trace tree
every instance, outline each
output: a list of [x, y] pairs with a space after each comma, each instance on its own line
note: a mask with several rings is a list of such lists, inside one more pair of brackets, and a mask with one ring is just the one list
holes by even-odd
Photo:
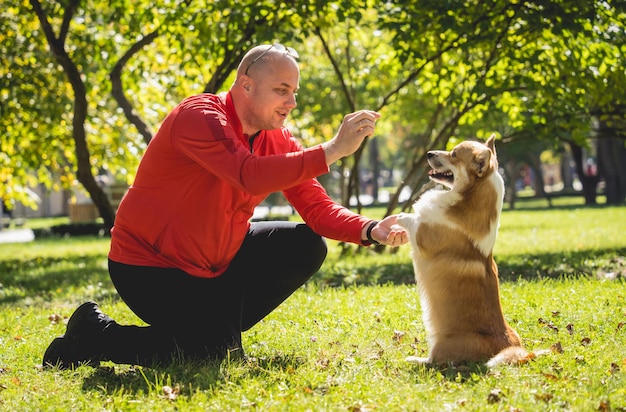
[[[197, 84], [205, 67], [215, 67], [207, 85], [201, 85], [205, 91], [217, 91], [231, 75], [243, 52], [257, 39], [271, 39], [271, 35], [293, 27], [288, 22], [293, 10], [274, 3], [252, 3], [232, 9], [229, 2], [215, 2], [201, 9], [186, 1], [170, 4], [111, 2], [105, 7], [82, 7], [78, 0], [65, 3], [42, 3], [38, 0], [30, 0], [31, 5], [52, 55], [62, 72], [73, 95], [71, 105], [65, 104], [59, 107], [71, 108], [71, 141], [60, 137], [61, 147], [74, 147], [74, 153], [66, 151], [67, 167], [61, 171], [66, 185], [73, 180], [74, 172], [70, 170], [71, 164], [76, 161], [75, 176], [86, 190], [97, 207], [107, 229], [113, 227], [114, 211], [106, 195], [95, 179], [95, 174], [102, 168], [130, 179], [129, 172], [152, 135], [152, 127], [172, 104], [182, 95], [201, 92]], [[109, 90], [128, 121], [136, 127], [141, 140], [134, 134], [129, 134], [117, 108], [105, 93]], [[141, 96], [141, 92], [156, 90], [160, 93], [150, 95], [151, 104], [140, 98], [132, 102], [128, 95]], [[138, 74], [128, 82], [123, 80], [124, 68]], [[64, 113], [53, 112], [47, 116], [50, 123], [56, 122]], [[41, 70], [44, 83], [47, 76], [61, 74], [52, 70]], [[147, 107], [159, 107], [149, 116], [150, 110], [135, 110], [145, 102]], [[150, 45], [163, 48], [140, 55]], [[49, 172], [53, 165], [45, 163], [36, 165]], [[189, 80], [180, 80], [181, 74], [194, 76]], [[7, 143], [7, 152], [16, 150], [9, 147], [15, 141]], [[15, 25], [33, 25], [23, 20]], [[114, 60], [118, 50], [124, 48], [118, 59]], [[198, 55], [184, 50], [199, 50]], [[153, 81], [159, 77], [165, 80], [161, 83]], [[168, 70], [166, 75], [161, 75], [160, 70]], [[33, 44], [39, 40], [33, 35]], [[180, 52], [169, 53], [173, 49]]]

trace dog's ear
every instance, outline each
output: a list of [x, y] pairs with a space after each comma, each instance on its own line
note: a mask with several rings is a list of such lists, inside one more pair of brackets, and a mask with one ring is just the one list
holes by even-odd
[[477, 177], [482, 177], [485, 172], [488, 168], [491, 157], [492, 154], [490, 150], [482, 150], [479, 154], [475, 156], [474, 160], [474, 164], [476, 171]]
[[491, 151], [495, 155], [496, 155], [495, 142], [496, 136], [494, 132], [488, 139], [485, 144]]

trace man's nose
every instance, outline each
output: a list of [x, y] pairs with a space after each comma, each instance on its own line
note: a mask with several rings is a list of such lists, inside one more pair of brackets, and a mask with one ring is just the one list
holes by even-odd
[[297, 94], [292, 94], [290, 99], [288, 101], [288, 106], [293, 109], [294, 108], [297, 106], [296, 95]]

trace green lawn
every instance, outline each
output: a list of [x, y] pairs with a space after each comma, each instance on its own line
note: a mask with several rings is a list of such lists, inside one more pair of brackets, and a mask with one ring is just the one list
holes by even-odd
[[51, 339], [64, 331], [64, 325], [50, 320], [50, 315], [68, 316], [83, 300], [94, 299], [115, 319], [124, 323], [139, 322], [117, 297], [106, 272], [107, 238], [46, 238], [27, 244], [0, 244], [0, 410], [144, 410], [262, 410], [393, 411], [412, 410], [513, 411], [559, 410], [570, 411], [626, 411], [626, 234], [626, 207], [581, 208], [569, 206], [552, 210], [528, 209], [504, 212], [495, 253], [502, 277], [502, 299], [506, 318], [530, 349], [560, 348], [527, 364], [487, 371], [481, 367], [431, 369], [404, 363], [405, 355], [425, 355], [427, 348], [408, 246], [380, 256], [367, 249], [354, 256], [341, 257], [338, 245], [331, 241], [329, 257], [317, 277], [243, 337], [249, 361], [234, 363], [229, 362], [175, 365], [160, 370], [105, 363], [98, 369], [82, 367], [72, 371], [42, 371], [40, 358]]

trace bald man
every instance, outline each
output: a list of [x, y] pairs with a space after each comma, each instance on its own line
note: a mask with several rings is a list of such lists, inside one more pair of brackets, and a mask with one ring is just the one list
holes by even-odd
[[[178, 360], [238, 358], [243, 356], [241, 334], [266, 316], [318, 271], [326, 256], [326, 238], [364, 245], [379, 244], [398, 246], [407, 242], [407, 232], [395, 225], [396, 215], [377, 221], [361, 216], [334, 202], [315, 178], [328, 172], [330, 164], [357, 151], [366, 136], [373, 134], [379, 114], [368, 109], [346, 115], [335, 136], [330, 141], [305, 149], [284, 126], [285, 119], [295, 107], [300, 77], [295, 50], [277, 44], [256, 46], [246, 54], [239, 65], [235, 82], [227, 93], [196, 95], [183, 100], [166, 118], [147, 148], [138, 168], [135, 180], [118, 209], [109, 252], [109, 273], [116, 290], [127, 305], [146, 325], [120, 325], [101, 311], [95, 302], [87, 302], [78, 307], [69, 320], [65, 334], [53, 340], [44, 355], [43, 366], [69, 368], [82, 364], [97, 366], [101, 360], [140, 365], [166, 364]], [[305, 222], [249, 222], [255, 209], [271, 192], [282, 192]]]

